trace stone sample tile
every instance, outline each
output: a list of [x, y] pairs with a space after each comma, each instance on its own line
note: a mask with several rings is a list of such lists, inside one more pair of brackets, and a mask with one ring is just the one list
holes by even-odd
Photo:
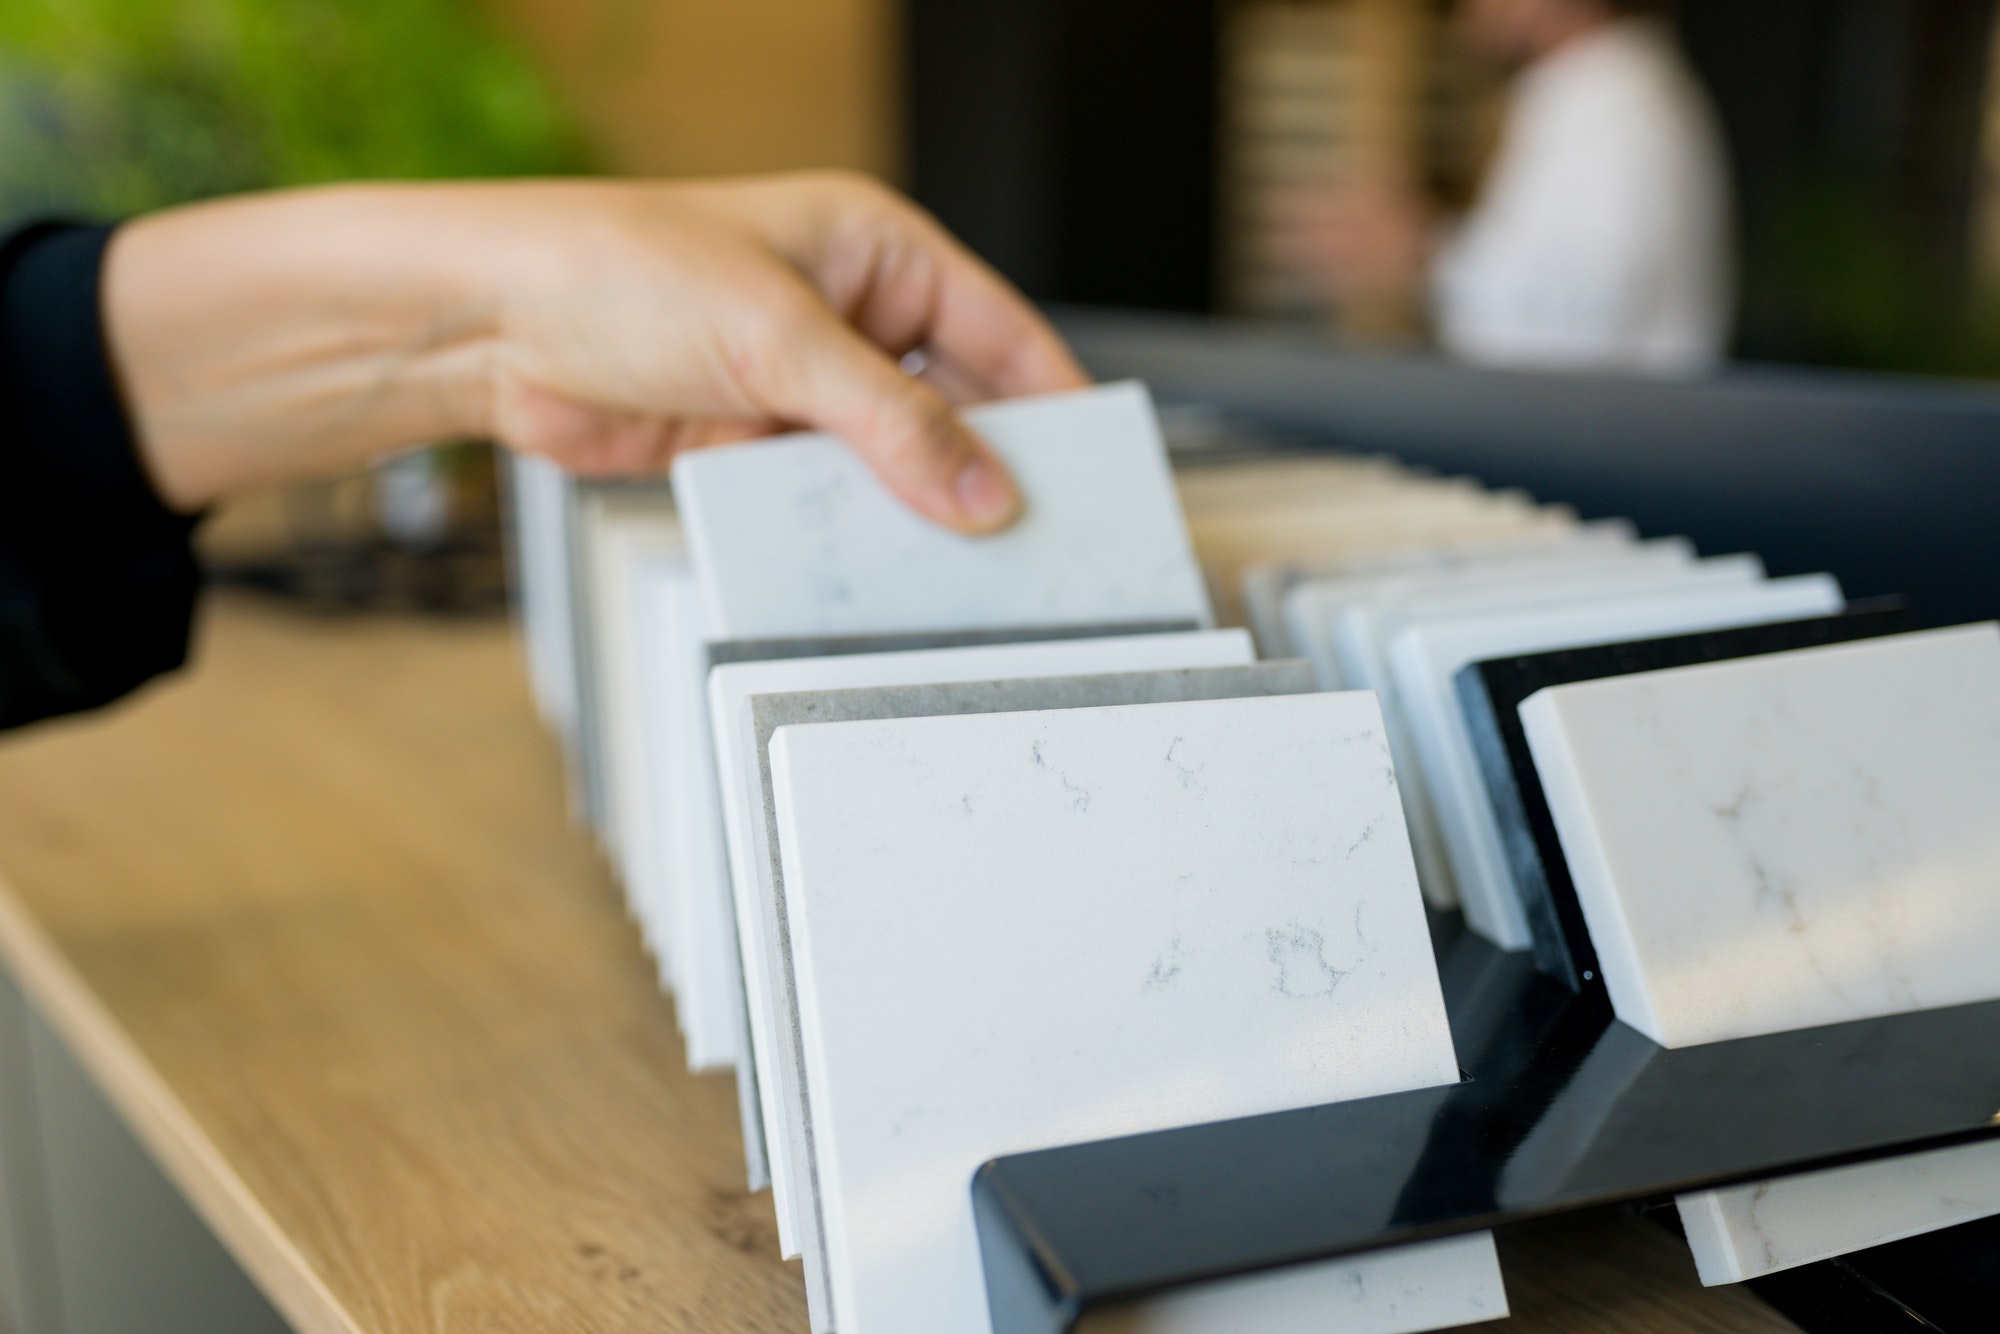
[[[966, 631], [927, 631], [882, 635], [793, 637], [750, 640], [710, 638], [706, 598], [690, 567], [686, 578], [653, 594], [652, 623], [670, 642], [658, 680], [662, 712], [673, 719], [674, 735], [686, 738], [665, 752], [668, 802], [662, 839], [670, 848], [670, 873], [663, 882], [667, 898], [654, 910], [669, 941], [676, 1006], [692, 1069], [736, 1071], [751, 1190], [771, 1187], [744, 993], [718, 779], [707, 704], [707, 681], [712, 668], [721, 664], [1087, 638], [1192, 632], [1193, 621], [1009, 627]], [[780, 1226], [789, 1245], [789, 1221]]]
[[1001, 534], [976, 539], [954, 534], [916, 515], [882, 486], [853, 451], [828, 435], [804, 435], [681, 456], [674, 466], [675, 493], [722, 637], [865, 633], [1115, 620], [1194, 619], [1206, 625], [1212, 617], [1149, 397], [1142, 385], [1128, 383], [973, 408], [965, 418], [1012, 467], [1027, 504], [1021, 520]]
[[1073, 1328], [1074, 1334], [1318, 1334], [1393, 1334], [1491, 1320], [1509, 1309], [1490, 1233], [1477, 1233], [1443, 1241], [1376, 1252], [1361, 1260], [1323, 1261], [1204, 1283], [1103, 1311], [1091, 1310]]
[[1638, 543], [1635, 529], [1625, 520], [1596, 520], [1566, 531], [1531, 531], [1495, 541], [1402, 550], [1317, 563], [1286, 560], [1260, 562], [1243, 568], [1238, 592], [1246, 627], [1251, 629], [1262, 656], [1274, 658], [1304, 656], [1302, 646], [1294, 645], [1285, 622], [1284, 601], [1293, 589], [1310, 582], [1362, 574], [1390, 575], [1395, 573], [1481, 566], [1545, 553], [1556, 547], [1612, 548], [1629, 547]]
[[[1379, 709], [1367, 694], [1318, 695], [781, 727], [770, 754], [827, 1241], [842, 1334], [909, 1334], [990, 1329], [968, 1185], [976, 1166], [995, 1154], [1453, 1082], [1459, 1077]], [[1502, 1314], [1469, 1298], [1499, 1290], [1490, 1246], [1436, 1252], [1430, 1281], [1451, 1324]]]
[[[1546, 688], [1521, 705], [1520, 716], [1614, 1007], [1621, 1019], [1666, 1046], [1683, 1046], [2000, 997], [2000, 826], [2000, 626], [1986, 623]], [[1928, 1153], [1680, 1198], [1703, 1276], [1750, 1275], [1984, 1216], [2000, 1204], [2000, 1145], [1975, 1144], [1943, 1167]]]
[[[1285, 662], [887, 686], [750, 695], [731, 722], [739, 753], [753, 758], [757, 775], [749, 786], [749, 856], [754, 865], [756, 910], [762, 915], [761, 947], [745, 933], [745, 949], [762, 948], [771, 991], [768, 1010], [776, 1031], [759, 1035], [758, 1048], [772, 1054], [780, 1094], [778, 1117], [767, 1133], [791, 1154], [791, 1179], [799, 1184], [797, 1225], [810, 1296], [817, 1305], [825, 1291], [826, 1267], [817, 1183], [812, 1174], [810, 1107], [805, 1093], [803, 1055], [768, 752], [769, 740], [779, 727], [802, 723], [862, 721], [1312, 693], [1315, 688], [1308, 664], [1296, 660]], [[832, 1319], [814, 1324], [834, 1328]]]
[[586, 536], [591, 552], [589, 594], [594, 677], [591, 694], [601, 719], [600, 786], [605, 798], [599, 838], [628, 896], [633, 897], [640, 879], [649, 873], [649, 828], [655, 807], [641, 729], [634, 725], [652, 685], [641, 669], [640, 650], [645, 612], [639, 584], [652, 577], [672, 577], [676, 568], [687, 568], [685, 541], [673, 513], [657, 504], [619, 505], [600, 500], [586, 507]]
[[2000, 1213], [2000, 1145], [1976, 1142], [1950, 1148], [1678, 1197], [1678, 1212], [1702, 1282], [1709, 1286], [1734, 1283]]
[[755, 862], [761, 851], [752, 838], [751, 809], [762, 802], [757, 766], [735, 722], [747, 697], [761, 692], [986, 679], [998, 676], [1042, 676], [1166, 667], [1246, 664], [1255, 658], [1248, 632], [1231, 630], [1008, 644], [990, 644], [888, 653], [862, 653], [727, 664], [708, 673], [707, 719], [726, 855], [720, 894], [713, 896], [728, 925], [710, 947], [726, 957], [708, 960], [710, 975], [727, 978], [739, 1017], [739, 1089], [744, 1091], [745, 1134], [764, 1143], [786, 1257], [799, 1254], [801, 1202], [779, 1134], [782, 1087], [776, 1070], [764, 920], [757, 898]]
[[1519, 718], [1519, 703], [1545, 687], [1898, 633], [1915, 628], [1914, 620], [1903, 606], [1877, 606], [1841, 614], [1729, 629], [1488, 659], [1462, 667], [1454, 679], [1459, 708], [1478, 763], [1493, 821], [1505, 850], [1506, 865], [1529, 922], [1539, 967], [1575, 989], [1601, 989], [1596, 960]]
[[1534, 943], [1523, 901], [1515, 887], [1452, 681], [1460, 667], [1485, 657], [1832, 613], [1844, 604], [1839, 584], [1828, 575], [1717, 587], [1697, 592], [1630, 595], [1506, 613], [1424, 621], [1401, 630], [1390, 646], [1392, 697], [1408, 736], [1466, 920], [1475, 931], [1507, 950], [1526, 949]]
[[2000, 629], [1987, 623], [1552, 687], [1523, 703], [1520, 716], [1617, 1015], [1656, 1042], [1676, 1047], [2000, 997], [2000, 820]]

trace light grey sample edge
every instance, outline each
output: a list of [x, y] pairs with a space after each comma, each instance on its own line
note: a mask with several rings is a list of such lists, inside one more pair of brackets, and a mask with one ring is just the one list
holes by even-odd
[[1204, 628], [1192, 619], [1105, 622], [1074, 625], [1044, 625], [903, 632], [881, 634], [728, 639], [711, 641], [708, 646], [708, 669], [735, 663], [991, 645], [1194, 632]]
[[787, 725], [984, 714], [1305, 694], [1318, 691], [1310, 664], [1301, 659], [1236, 666], [1169, 669], [953, 683], [807, 691], [754, 695], [745, 703], [762, 798], [752, 804], [751, 844], [765, 853], [758, 893], [766, 924], [766, 936], [779, 953], [770, 973], [773, 987], [772, 1012], [782, 1023], [777, 1055], [781, 1097], [793, 1134], [766, 1127], [769, 1151], [793, 1153], [795, 1181], [807, 1183], [808, 1205], [796, 1219], [809, 1296], [816, 1306], [814, 1328], [837, 1328], [838, 1314], [831, 1309], [830, 1271], [806, 1082], [791, 940], [783, 885], [769, 747], [776, 730]]

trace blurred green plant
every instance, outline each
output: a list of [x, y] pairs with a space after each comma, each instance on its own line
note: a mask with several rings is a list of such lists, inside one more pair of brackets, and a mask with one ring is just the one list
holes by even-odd
[[470, 0], [5, 0], [0, 5], [0, 215], [61, 211], [117, 216], [223, 192], [356, 178], [427, 178], [561, 173], [588, 166], [578, 135], [529, 62], [470, 9]]

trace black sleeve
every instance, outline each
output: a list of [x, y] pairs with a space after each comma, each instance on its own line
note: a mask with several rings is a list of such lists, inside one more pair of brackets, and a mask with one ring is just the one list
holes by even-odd
[[0, 239], [0, 729], [103, 704], [184, 663], [200, 574], [190, 544], [195, 519], [172, 512], [160, 499], [139, 462], [110, 367], [100, 318], [99, 273], [111, 229], [40, 223]]

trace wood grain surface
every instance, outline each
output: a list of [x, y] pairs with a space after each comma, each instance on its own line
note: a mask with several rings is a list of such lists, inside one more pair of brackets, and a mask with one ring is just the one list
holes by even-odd
[[[194, 670], [105, 715], [31, 729], [0, 745], [0, 957], [236, 1257], [300, 1331], [803, 1331], [806, 1317], [798, 1268], [779, 1262], [769, 1196], [746, 1195], [731, 1082], [686, 1074], [673, 1016], [590, 842], [567, 824], [557, 752], [532, 715], [509, 628], [501, 624], [310, 618], [226, 597], [209, 605]], [[1788, 1330], [1746, 1295], [1701, 1291], [1683, 1248], [1632, 1219], [1530, 1230], [1502, 1242], [1516, 1312], [1508, 1332]]]

